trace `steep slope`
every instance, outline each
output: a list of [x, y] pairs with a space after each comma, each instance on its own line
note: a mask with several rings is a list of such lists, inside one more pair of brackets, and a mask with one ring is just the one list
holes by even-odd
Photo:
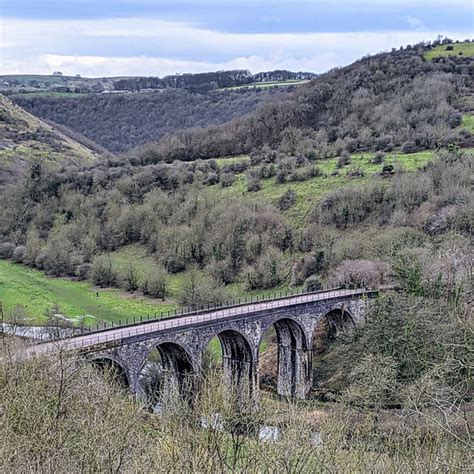
[[99, 155], [85, 146], [77, 142], [58, 130], [40, 120], [13, 103], [11, 100], [0, 94], [0, 183], [8, 181], [22, 174], [32, 160], [39, 159], [45, 164], [53, 165], [62, 163], [81, 164], [89, 164], [95, 162]]
[[275, 97], [286, 96], [293, 87], [276, 87], [268, 89], [225, 90], [200, 93], [192, 93], [183, 89], [171, 89], [140, 94], [85, 94], [69, 97], [53, 96], [49, 97], [32, 94], [15, 95], [14, 99], [16, 103], [36, 116], [65, 126], [83, 135], [114, 153], [120, 153], [145, 143], [157, 141], [167, 134], [172, 134], [191, 127], [206, 127], [212, 125], [217, 125], [242, 116], [269, 102]]
[[474, 92], [472, 71], [474, 57], [466, 55], [427, 61], [424, 55], [432, 49], [424, 43], [364, 58], [348, 66], [330, 71], [295, 89], [294, 93], [283, 96], [271, 103], [264, 104], [252, 113], [228, 123], [203, 129], [186, 130], [172, 137], [164, 137], [156, 148], [154, 155], [155, 161], [176, 159], [187, 161], [248, 153], [264, 146], [292, 155], [324, 157], [339, 155], [343, 150], [350, 152], [401, 150], [408, 153], [444, 146], [453, 143], [466, 147], [471, 146], [471, 134], [463, 116], [465, 99]]

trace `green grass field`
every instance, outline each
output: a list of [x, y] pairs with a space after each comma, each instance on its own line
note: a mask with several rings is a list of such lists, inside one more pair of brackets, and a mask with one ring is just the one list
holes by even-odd
[[474, 134], [474, 115], [463, 115], [462, 120], [461, 127], [467, 129], [472, 134]]
[[6, 260], [0, 260], [0, 299], [6, 312], [10, 311], [16, 306], [23, 306], [30, 319], [29, 323], [39, 323], [45, 320], [44, 313], [55, 305], [59, 306], [61, 314], [76, 321], [85, 316], [86, 324], [95, 324], [100, 320], [117, 322], [126, 318], [138, 318], [174, 310], [177, 306], [171, 302], [164, 303], [132, 295], [127, 295], [116, 289], [98, 289], [86, 282], [78, 282], [63, 278], [52, 278], [45, 275], [41, 272]]
[[[99, 289], [86, 282], [62, 278], [49, 277], [42, 272], [10, 261], [0, 259], [0, 299], [5, 313], [9, 313], [17, 306], [23, 307], [28, 317], [27, 324], [40, 324], [46, 320], [45, 312], [57, 305], [62, 315], [76, 323], [84, 318], [86, 325], [94, 325], [101, 321], [123, 323], [127, 317], [130, 322], [134, 317], [138, 320], [150, 317], [157, 318], [162, 312], [165, 316], [169, 310], [170, 314], [178, 308], [177, 299], [181, 289], [185, 273], [169, 275], [169, 298], [165, 302], [144, 297], [138, 292], [132, 294], [116, 289]], [[110, 254], [118, 270], [125, 267], [131, 260], [142, 276], [155, 263], [153, 257], [147, 255], [145, 249], [138, 245], [130, 245]], [[288, 291], [287, 285], [273, 290], [246, 292], [244, 283], [237, 283], [225, 288], [229, 299], [235, 298], [237, 303], [239, 297], [245, 298], [269, 296], [279, 291]]]
[[[461, 43], [456, 43], [448, 45], [440, 45], [428, 51], [424, 54], [425, 59], [430, 60], [441, 57], [457, 56], [461, 56], [470, 57], [474, 56], [474, 43], [470, 42], [463, 42]], [[447, 49], [448, 46], [454, 48], [451, 50]]]
[[247, 155], [239, 155], [237, 156], [232, 156], [214, 159], [219, 167], [221, 167], [227, 164], [230, 164], [244, 162], [249, 160], [251, 156]]

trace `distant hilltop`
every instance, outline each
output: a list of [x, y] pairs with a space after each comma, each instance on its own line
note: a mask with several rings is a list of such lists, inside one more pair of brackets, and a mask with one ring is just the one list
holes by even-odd
[[194, 92], [205, 92], [218, 89], [248, 87], [256, 87], [264, 85], [291, 85], [314, 79], [317, 75], [310, 72], [293, 72], [285, 70], [280, 70], [261, 72], [254, 74], [247, 70], [231, 70], [191, 74], [190, 73], [170, 75], [162, 78], [156, 76], [144, 77], [140, 76], [120, 77], [86, 78], [79, 75], [69, 76], [63, 75], [60, 71], [56, 71], [51, 75], [6, 75], [0, 76], [0, 91], [9, 94], [42, 92], [61, 93], [75, 93], [79, 94], [90, 93], [136, 92], [161, 90], [171, 88], [182, 88]]

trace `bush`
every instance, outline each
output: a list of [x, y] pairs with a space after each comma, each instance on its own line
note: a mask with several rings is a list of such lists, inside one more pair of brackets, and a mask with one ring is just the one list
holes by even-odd
[[149, 271], [142, 281], [141, 289], [144, 295], [149, 296], [153, 298], [160, 298], [164, 300], [167, 295], [167, 273], [165, 269], [160, 267], [158, 267]]
[[91, 282], [95, 285], [102, 287], [114, 286], [117, 284], [118, 278], [117, 273], [115, 269], [112, 261], [109, 255], [100, 255], [95, 257], [92, 263], [92, 270], [90, 276]]
[[210, 185], [208, 186], [216, 184], [219, 182], [219, 175], [215, 172], [210, 172], [207, 176], [203, 184]]
[[341, 168], [348, 165], [351, 161], [351, 157], [350, 153], [345, 150], [341, 153], [336, 165], [337, 168]]
[[311, 292], [318, 291], [323, 289], [323, 285], [319, 278], [314, 275], [307, 278], [304, 283], [304, 291], [307, 292]]
[[50, 234], [46, 247], [44, 249], [44, 258], [43, 262], [44, 270], [50, 274], [59, 276], [66, 275], [75, 275], [75, 271], [77, 267], [81, 263], [81, 256], [78, 255], [69, 239], [65, 234], [65, 232], [60, 232], [58, 233]]
[[231, 187], [235, 180], [235, 176], [234, 174], [230, 172], [226, 172], [221, 174], [220, 182], [222, 187]]
[[395, 170], [394, 171], [394, 166], [391, 164], [385, 164], [382, 168], [382, 175], [390, 175], [394, 174]]
[[27, 265], [34, 265], [37, 258], [41, 252], [42, 246], [43, 244], [39, 236], [39, 234], [36, 228], [33, 228], [28, 231], [25, 247], [25, 251], [23, 259], [23, 263]]
[[361, 260], [347, 260], [339, 264], [333, 272], [331, 278], [331, 282], [336, 285], [346, 287], [356, 287], [360, 286], [371, 287], [375, 287], [385, 282], [389, 269], [387, 264], [379, 261]]
[[184, 277], [179, 298], [179, 303], [192, 309], [198, 309], [207, 305], [218, 305], [225, 301], [226, 297], [226, 293], [220, 285], [216, 283], [213, 279], [201, 274], [197, 268], [193, 268]]
[[238, 271], [239, 270], [233, 267], [232, 262], [230, 258], [225, 259], [211, 262], [207, 267], [209, 272], [215, 280], [225, 285], [229, 284], [234, 282]]
[[11, 243], [7, 242], [3, 242], [5, 243], [0, 243], [0, 258], [8, 259], [13, 257], [15, 249], [15, 245]]
[[284, 278], [284, 273], [283, 256], [280, 251], [270, 247], [265, 253], [260, 256], [254, 268], [249, 268], [246, 273], [247, 288], [250, 290], [261, 289], [270, 289], [281, 284]]
[[81, 280], [88, 280], [90, 277], [92, 272], [93, 266], [91, 263], [83, 263], [77, 267], [76, 272], [77, 277]]
[[289, 189], [278, 199], [277, 203], [277, 207], [282, 211], [286, 210], [290, 208], [295, 204], [297, 195], [296, 194], [293, 190]]
[[18, 245], [14, 250], [13, 255], [13, 259], [15, 262], [22, 263], [24, 258], [26, 248], [22, 245]]
[[355, 165], [348, 169], [346, 175], [348, 177], [362, 177], [365, 175], [364, 171], [360, 165]]
[[396, 361], [391, 357], [379, 354], [366, 354], [354, 368], [350, 375], [350, 384], [343, 392], [341, 396], [341, 401], [346, 404], [355, 407], [374, 410], [376, 411], [391, 404], [397, 399], [398, 391], [397, 374]]
[[251, 192], [255, 192], [260, 190], [261, 189], [260, 178], [260, 171], [255, 169], [251, 169], [247, 174], [247, 191]]
[[415, 142], [411, 141], [406, 141], [403, 145], [401, 150], [403, 154], [404, 153], [413, 153], [417, 152], [419, 148], [418, 147]]
[[299, 261], [293, 266], [292, 277], [292, 285], [299, 285], [305, 281], [309, 276], [322, 272], [326, 268], [327, 264], [326, 257], [324, 251], [321, 250], [316, 252], [312, 255], [307, 255]]
[[361, 187], [342, 188], [329, 195], [322, 200], [315, 212], [315, 217], [321, 224], [332, 224], [339, 228], [346, 228], [362, 222], [374, 213], [383, 213], [384, 216], [390, 215], [391, 210], [394, 205], [394, 198], [393, 191], [377, 181]]
[[385, 158], [385, 154], [382, 152], [379, 151], [375, 153], [371, 160], [370, 160], [372, 164], [381, 164], [383, 163]]
[[123, 287], [126, 291], [131, 292], [136, 291], [139, 287], [139, 277], [138, 272], [136, 268], [133, 264], [129, 264], [123, 273], [121, 277]]
[[[0, 472], [75, 472], [83, 470], [90, 472], [127, 472], [136, 470], [138, 458], [143, 454], [143, 443], [151, 438], [144, 433], [139, 421], [143, 414], [141, 406], [132, 402], [113, 381], [113, 375], [108, 375], [107, 380], [90, 364], [81, 363], [75, 356], [51, 354], [46, 358], [31, 359], [9, 364], [2, 362], [0, 366], [0, 397], [2, 405], [0, 412], [0, 436], [2, 440], [0, 463]], [[20, 449], [23, 456], [16, 455]]]
[[289, 174], [287, 170], [279, 169], [276, 175], [276, 182], [277, 184], [281, 184], [285, 183], [288, 175]]

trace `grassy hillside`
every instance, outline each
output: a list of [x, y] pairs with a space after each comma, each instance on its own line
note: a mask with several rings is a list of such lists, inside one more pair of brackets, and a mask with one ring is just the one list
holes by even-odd
[[[298, 87], [290, 94], [280, 96], [271, 103], [260, 106], [252, 113], [227, 123], [202, 129], [192, 129], [177, 133], [172, 137], [163, 137], [154, 148], [155, 160], [180, 160], [185, 161], [248, 154], [265, 146], [295, 156], [314, 153], [324, 156], [333, 156], [345, 149], [349, 152], [402, 150], [409, 153], [455, 143], [465, 147], [471, 146], [471, 136], [458, 128], [462, 115], [460, 99], [472, 95], [474, 88], [471, 72], [473, 57], [466, 55], [444, 58], [438, 61], [426, 61], [423, 56], [436, 50], [424, 44], [419, 44], [388, 53], [383, 53], [364, 58], [348, 66], [327, 72]], [[145, 158], [150, 155], [150, 149], [146, 149]]]
[[[74, 321], [85, 314], [88, 325], [104, 320], [117, 322], [127, 317], [138, 317], [172, 310], [179, 306], [179, 299], [188, 271], [170, 274], [167, 279], [167, 298], [165, 302], [158, 299], [144, 298], [140, 292], [129, 293], [118, 289], [99, 289], [86, 282], [81, 282], [63, 278], [52, 278], [39, 271], [27, 268], [8, 261], [0, 260], [0, 298], [6, 310], [11, 311], [16, 304], [24, 307], [32, 322], [41, 322], [44, 318], [44, 312], [57, 304], [63, 314]], [[232, 186], [223, 188], [220, 184], [210, 187], [211, 193], [218, 197], [218, 201], [231, 203], [244, 199], [250, 199], [261, 205], [274, 203], [288, 190], [294, 191], [296, 195], [295, 205], [281, 212], [289, 221], [294, 229], [304, 227], [309, 213], [325, 195], [331, 192], [354, 184], [363, 185], [379, 174], [384, 165], [393, 165], [396, 170], [414, 171], [426, 165], [433, 157], [432, 151], [410, 154], [394, 154], [386, 157], [383, 164], [372, 164], [372, 155], [368, 154], [353, 155], [350, 164], [342, 168], [337, 168], [337, 158], [319, 161], [315, 164], [324, 174], [306, 181], [279, 184], [272, 178], [262, 180], [261, 190], [248, 193], [245, 173], [238, 174]], [[140, 281], [157, 265], [157, 258], [150, 254], [144, 246], [137, 244], [131, 244], [109, 253], [116, 270], [123, 275], [132, 263]], [[269, 290], [255, 290], [249, 291], [243, 281], [228, 284], [223, 291], [227, 298], [233, 298], [269, 295], [276, 292], [289, 290], [289, 280]], [[220, 165], [248, 160], [250, 157], [240, 156], [232, 158], [219, 160]], [[351, 178], [345, 175], [349, 169], [360, 169], [365, 176]], [[206, 271], [202, 270], [198, 273], [204, 278]], [[332, 176], [337, 170], [338, 176]], [[291, 259], [290, 254], [285, 257]]]
[[474, 42], [462, 42], [460, 43], [455, 43], [439, 45], [432, 49], [427, 51], [424, 55], [425, 59], [432, 60], [437, 58], [446, 57], [459, 56], [470, 57], [474, 57]]
[[59, 306], [60, 313], [76, 323], [81, 317], [85, 317], [86, 324], [96, 324], [100, 321], [112, 321], [117, 322], [126, 318], [145, 317], [177, 308], [173, 303], [148, 300], [142, 297], [126, 295], [116, 289], [99, 289], [86, 282], [78, 282], [63, 278], [53, 278], [45, 276], [42, 272], [0, 259], [0, 299], [6, 312], [10, 312], [16, 306], [22, 306], [29, 318], [29, 323], [40, 323], [46, 319], [44, 313], [55, 305]]
[[[464, 152], [472, 144], [470, 60], [422, 61], [425, 44], [405, 49], [364, 59], [342, 69], [320, 76], [291, 94], [274, 95], [275, 100], [260, 107], [257, 112], [222, 126], [198, 129], [153, 144], [117, 160], [40, 175], [33, 194], [26, 179], [4, 190], [4, 209], [0, 209], [0, 241], [3, 256], [56, 276], [86, 280], [97, 286], [123, 288], [135, 293], [115, 292], [118, 299], [140, 293], [155, 296], [158, 307], [166, 286], [168, 303], [188, 305], [214, 304], [231, 297], [277, 291], [292, 286], [338, 284], [350, 260], [367, 260], [373, 274], [385, 278], [379, 259], [391, 264], [386, 241], [393, 231], [401, 249], [449, 229], [464, 236], [471, 227], [466, 199], [456, 199], [465, 192], [470, 157]], [[162, 132], [177, 118], [180, 127], [215, 119], [215, 111], [240, 113], [256, 99], [263, 102], [270, 92], [231, 91], [201, 95], [177, 89], [159, 94], [136, 94], [126, 98], [92, 95], [60, 102], [51, 98], [31, 98], [30, 107], [58, 106], [56, 113], [72, 111], [80, 126], [121, 147], [128, 144], [116, 142], [115, 136], [128, 129], [138, 141]], [[375, 234], [363, 235], [369, 227], [386, 226], [378, 244], [370, 247]], [[90, 285], [65, 280], [81, 289], [94, 292]], [[74, 305], [75, 296], [66, 295], [64, 306]], [[166, 121], [165, 128], [157, 131], [155, 120]], [[94, 317], [121, 318], [121, 305], [116, 314]], [[94, 108], [96, 118], [89, 122], [87, 111]], [[192, 290], [182, 291], [193, 277]], [[459, 182], [460, 189], [451, 190], [452, 182]], [[144, 305], [153, 304], [149, 299], [140, 299]], [[410, 227], [410, 231], [399, 231], [397, 227]], [[440, 186], [447, 189], [440, 198]]]
[[[275, 203], [286, 191], [291, 190], [296, 193], [296, 201], [293, 207], [283, 212], [294, 226], [299, 227], [304, 223], [307, 215], [324, 195], [337, 189], [349, 185], [366, 183], [373, 176], [381, 173], [385, 165], [393, 165], [394, 170], [414, 171], [424, 166], [434, 156], [430, 150], [411, 154], [397, 153], [388, 154], [384, 159], [383, 164], [376, 164], [372, 163], [373, 154], [364, 153], [352, 155], [350, 164], [341, 168], [337, 167], [338, 158], [315, 161], [313, 167], [320, 170], [321, 175], [311, 179], [303, 181], [287, 182], [278, 185], [275, 177], [261, 180], [261, 190], [254, 192], [247, 191], [247, 180], [245, 174], [238, 174], [233, 185], [225, 188], [218, 184], [211, 187], [212, 191], [224, 199], [237, 199], [245, 197], [261, 202], [264, 200], [270, 203]], [[228, 158], [230, 163], [245, 161], [245, 156]], [[351, 172], [360, 171], [363, 176], [348, 176]], [[226, 164], [226, 158], [217, 160], [219, 166]]]
[[32, 160], [37, 159], [46, 164], [68, 163], [73, 164], [91, 164], [98, 158], [97, 154], [24, 110], [0, 93], [0, 182], [21, 174]]

